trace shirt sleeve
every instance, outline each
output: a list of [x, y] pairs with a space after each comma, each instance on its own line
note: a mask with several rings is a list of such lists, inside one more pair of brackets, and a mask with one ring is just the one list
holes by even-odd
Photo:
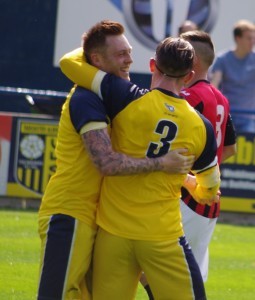
[[82, 48], [78, 48], [64, 55], [60, 60], [60, 67], [62, 72], [73, 82], [79, 86], [89, 89], [93, 91], [99, 95], [100, 90], [100, 86], [102, 79], [106, 73], [87, 63]]
[[224, 146], [230, 146], [235, 144], [236, 142], [236, 133], [232, 119], [231, 115], [229, 113], [226, 125], [226, 130], [224, 142]]
[[61, 70], [69, 79], [75, 83], [96, 93], [105, 103], [107, 109], [107, 113], [111, 119], [122, 109], [132, 101], [145, 94], [149, 90], [141, 88], [127, 80], [123, 79], [111, 74], [106, 73], [87, 63], [83, 54], [83, 48], [79, 48], [66, 54], [61, 58], [60, 63]]
[[80, 132], [81, 128], [85, 125], [91, 122], [100, 122], [109, 123], [108, 120], [105, 107], [101, 99], [94, 93], [80, 87], [77, 87], [70, 101], [70, 114], [71, 120], [77, 132]]
[[116, 76], [111, 74], [107, 74], [104, 78], [101, 85], [101, 93], [108, 115], [111, 120], [122, 110], [131, 102], [137, 99], [142, 96], [150, 90], [141, 88], [129, 81]]

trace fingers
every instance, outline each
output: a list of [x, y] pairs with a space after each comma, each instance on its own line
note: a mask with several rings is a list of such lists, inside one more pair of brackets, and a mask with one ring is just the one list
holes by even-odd
[[188, 153], [188, 149], [184, 148], [180, 148], [178, 149], [172, 150], [175, 151], [181, 154], [185, 154]]
[[180, 149], [171, 150], [177, 152], [178, 154], [183, 156], [187, 159], [189, 160], [187, 161], [195, 160], [195, 156], [190, 154], [188, 155], [187, 156], [188, 152], [188, 149], [184, 148], [178, 148]]
[[183, 165], [185, 166], [181, 166], [180, 165], [179, 170], [181, 174], [185, 174], [189, 173], [190, 169], [191, 169], [190, 166], [191, 165]]
[[186, 174], [190, 172], [191, 168], [193, 163], [186, 163], [182, 166], [180, 166], [180, 171], [181, 169], [182, 174]]
[[186, 156], [188, 162], [193, 164], [195, 160], [195, 155], [188, 155], [190, 156]]
[[203, 199], [200, 199], [199, 202], [201, 204], [205, 205], [205, 204], [210, 206], [214, 203], [219, 203], [220, 201], [220, 196], [218, 193], [216, 196], [210, 199], [205, 199], [207, 200]]
[[188, 155], [190, 156], [185, 156], [187, 164], [190, 164], [188, 165], [192, 166], [195, 160], [195, 156], [193, 155]]
[[189, 172], [191, 169], [194, 163], [195, 157], [196, 156], [191, 155], [189, 156], [185, 156], [183, 163], [182, 170], [183, 174], [188, 173], [189, 173]]
[[179, 148], [181, 149], [176, 149], [168, 152], [163, 158], [164, 171], [168, 172], [169, 173], [174, 173], [185, 174], [189, 173], [190, 170], [193, 164], [195, 159], [195, 155], [183, 155], [186, 154], [188, 150], [184, 148]]
[[178, 152], [179, 159], [180, 158], [183, 162], [183, 164], [187, 165], [192, 166], [195, 160], [195, 156], [193, 155], [183, 155]]
[[189, 189], [195, 189], [197, 185], [196, 179], [195, 176], [188, 174], [185, 179], [184, 184], [185, 187]]

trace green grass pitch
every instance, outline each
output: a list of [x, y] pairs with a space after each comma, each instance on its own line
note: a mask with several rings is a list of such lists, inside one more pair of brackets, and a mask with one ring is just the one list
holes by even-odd
[[[39, 255], [40, 242], [37, 230], [37, 212], [33, 211], [9, 210], [0, 210], [0, 299], [13, 300], [32, 300], [36, 299], [36, 290], [38, 277]], [[222, 224], [218, 223], [210, 246], [210, 261], [209, 278], [206, 284], [206, 288], [208, 300], [250, 300], [255, 299], [254, 293], [255, 275], [255, 226], [242, 226]], [[142, 287], [139, 285], [136, 300], [144, 300], [148, 299]]]

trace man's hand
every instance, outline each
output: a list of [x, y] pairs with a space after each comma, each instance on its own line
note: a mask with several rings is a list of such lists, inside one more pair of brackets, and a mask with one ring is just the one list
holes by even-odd
[[188, 151], [187, 149], [182, 148], [170, 151], [165, 155], [161, 157], [162, 161], [161, 162], [164, 167], [163, 171], [169, 173], [185, 174], [189, 173], [190, 170], [193, 164], [195, 159], [195, 155], [187, 155]]
[[220, 197], [221, 193], [219, 190], [216, 195], [213, 197], [209, 199], [205, 199], [199, 198], [197, 196], [197, 200], [194, 196], [193, 198], [199, 203], [205, 205], [209, 205], [209, 206], [213, 204], [213, 203], [217, 203], [220, 202]]
[[205, 204], [210, 205], [211, 205], [214, 203], [218, 203], [220, 200], [221, 191], [220, 193], [219, 189], [217, 193], [215, 196], [208, 199], [202, 198], [198, 196], [196, 192], [197, 184], [195, 176], [188, 174], [185, 180], [183, 185], [188, 191], [195, 200], [199, 203], [205, 205]]
[[183, 185], [189, 192], [192, 191], [190, 192], [194, 191], [197, 185], [196, 178], [195, 176], [188, 174], [187, 175], [183, 184]]

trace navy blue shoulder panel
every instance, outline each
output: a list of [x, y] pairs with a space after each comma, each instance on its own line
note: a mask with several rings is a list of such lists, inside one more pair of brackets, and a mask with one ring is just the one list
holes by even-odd
[[129, 81], [110, 74], [106, 74], [101, 85], [101, 90], [104, 102], [106, 107], [107, 113], [111, 120], [122, 110], [131, 102], [144, 95], [149, 90], [140, 88], [136, 85]]
[[70, 117], [73, 124], [78, 133], [82, 127], [86, 124], [92, 121], [101, 122], [106, 122], [108, 123], [107, 119], [106, 110], [103, 101], [94, 93], [88, 90], [78, 86], [72, 96], [70, 100]]

